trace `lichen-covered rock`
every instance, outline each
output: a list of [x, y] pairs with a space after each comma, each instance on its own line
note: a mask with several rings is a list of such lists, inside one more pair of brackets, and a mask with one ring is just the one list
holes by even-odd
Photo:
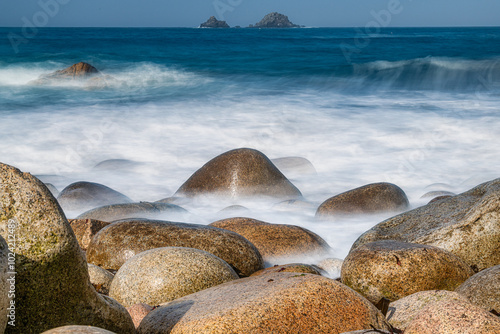
[[250, 241], [259, 251], [265, 262], [275, 262], [282, 258], [292, 258], [302, 256], [325, 256], [329, 254], [330, 248], [326, 241], [314, 233], [304, 228], [298, 226], [279, 224], [272, 224], [249, 218], [236, 217], [238, 218], [229, 218], [212, 223], [211, 226], [235, 232], [241, 235]]
[[89, 263], [88, 266], [89, 276], [91, 284], [93, 285], [97, 292], [102, 293], [100, 294], [108, 295], [111, 284], [114, 278], [114, 275], [108, 271], [99, 267]]
[[70, 326], [57, 327], [59, 328], [52, 329], [42, 333], [43, 334], [115, 334], [115, 333], [104, 329], [90, 326], [89, 326], [68, 325]]
[[500, 178], [496, 180], [482, 184], [462, 194], [421, 207], [396, 216], [378, 224], [359, 237], [352, 247], [354, 249], [364, 244], [379, 240], [389, 239], [436, 246], [447, 250], [461, 258], [477, 271], [482, 270], [500, 264]]
[[158, 305], [214, 286], [240, 278], [227, 263], [214, 255], [198, 249], [177, 247], [165, 247], [146, 251], [135, 256], [129, 260], [118, 270], [111, 285], [110, 296], [126, 307], [139, 303], [145, 303], [151, 305]]
[[139, 334], [180, 333], [324, 333], [338, 333], [353, 330], [373, 327], [383, 329], [389, 329], [383, 315], [370, 303], [360, 295], [339, 282], [318, 275], [287, 273], [275, 273], [273, 274], [246, 278], [219, 285], [176, 300], [158, 308], [145, 317], [138, 329]]
[[[16, 279], [12, 280], [12, 275], [7, 273], [15, 271], [15, 267], [11, 267], [9, 270], [9, 255], [10, 251], [7, 243], [4, 238], [0, 235], [0, 333], [4, 333], [8, 321], [15, 320], [15, 309], [12, 309], [10, 303], [11, 297], [10, 299], [9, 295], [11, 291], [15, 291], [15, 280]], [[11, 244], [12, 252], [15, 252], [15, 243], [11, 238], [10, 242]], [[10, 306], [10, 310], [8, 309]]]
[[153, 307], [147, 304], [141, 303], [130, 306], [131, 307], [127, 307], [127, 310], [131, 316], [133, 321], [136, 328], [139, 327], [140, 324], [146, 315], [147, 316], [153, 309]]
[[126, 196], [104, 185], [90, 182], [77, 182], [68, 186], [62, 190], [57, 199], [64, 211], [71, 212], [75, 211], [79, 212], [83, 212], [94, 208], [113, 204], [126, 203], [130, 203], [133, 201]]
[[322, 275], [322, 270], [318, 268], [311, 265], [298, 263], [293, 263], [295, 264], [276, 265], [272, 267], [266, 268], [258, 271], [251, 275], [252, 277], [255, 276], [266, 275], [274, 273], [286, 272], [299, 273], [305, 273], [318, 275]]
[[465, 297], [455, 292], [443, 290], [431, 290], [427, 291], [421, 291], [405, 297], [391, 303], [390, 303], [387, 315], [386, 314], [387, 319], [392, 326], [400, 330], [405, 330], [408, 325], [420, 311], [429, 305], [436, 302], [446, 300], [467, 300]]
[[140, 202], [140, 203], [117, 204], [99, 207], [81, 214], [76, 219], [88, 219], [99, 220], [109, 222], [113, 222], [119, 220], [138, 218], [147, 219], [167, 219], [176, 221], [179, 220], [183, 220], [189, 217], [189, 212], [179, 206], [173, 204], [161, 203]]
[[69, 220], [72, 229], [82, 250], [86, 251], [92, 237], [99, 231], [103, 228], [110, 224], [110, 223], [102, 221], [90, 219], [78, 219], [74, 220]]
[[115, 222], [102, 230], [94, 236], [87, 250], [87, 258], [89, 262], [106, 269], [113, 269], [118, 270], [127, 260], [140, 253], [150, 249], [165, 247], [185, 247], [199, 249], [211, 253], [227, 262], [240, 276], [247, 276], [263, 268], [263, 260], [258, 250], [246, 239], [240, 235], [233, 232], [213, 227], [202, 225], [145, 220], [129, 220]]
[[230, 151], [220, 155], [211, 160], [189, 178], [180, 188], [176, 193], [177, 196], [193, 197], [199, 195], [215, 195], [232, 198], [245, 197], [270, 197], [288, 199], [300, 197], [301, 193], [279, 170], [263, 153], [252, 149], [243, 148]]
[[475, 334], [500, 334], [500, 318], [467, 301], [461, 300], [443, 300], [429, 305], [417, 314], [413, 320], [408, 325], [404, 334], [448, 334], [452, 333]]
[[500, 313], [500, 265], [498, 265], [484, 270], [474, 275], [464, 282], [461, 286], [456, 289], [457, 292], [467, 297], [469, 301], [476, 305], [481, 307], [488, 311], [494, 310]]
[[384, 212], [393, 212], [402, 211], [408, 208], [409, 204], [407, 197], [403, 190], [397, 186], [389, 183], [376, 183], [363, 186], [343, 193], [330, 198], [320, 205], [316, 213], [317, 218], [326, 219], [331, 216], [354, 214], [366, 214]]
[[99, 295], [91, 285], [84, 256], [80, 249], [75, 236], [58, 203], [44, 184], [30, 174], [21, 172], [17, 169], [0, 163], [0, 235], [7, 239], [9, 235], [9, 224], [15, 224], [13, 231], [17, 240], [15, 268], [16, 273], [16, 319], [15, 326], [7, 326], [7, 333], [37, 334], [49, 329], [69, 324], [91, 325], [122, 333], [133, 333], [135, 329], [132, 321], [125, 308], [112, 299]]
[[360, 293], [376, 305], [383, 297], [393, 301], [420, 291], [433, 290], [448, 290], [453, 291], [473, 274], [472, 269], [463, 261], [451, 253], [437, 247], [386, 240], [382, 240], [364, 245], [350, 252], [344, 261], [341, 273], [342, 282]]

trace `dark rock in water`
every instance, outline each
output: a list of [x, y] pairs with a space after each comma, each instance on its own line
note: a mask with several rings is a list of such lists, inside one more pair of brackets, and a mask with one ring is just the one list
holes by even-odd
[[59, 195], [57, 199], [62, 208], [66, 211], [79, 211], [81, 212], [106, 205], [125, 203], [130, 203], [133, 201], [126, 196], [102, 184], [87, 182], [76, 182], [66, 187]]
[[476, 271], [479, 271], [500, 264], [500, 178], [478, 186], [464, 193], [426, 205], [393, 217], [378, 224], [359, 237], [352, 247], [351, 251], [364, 244], [379, 240], [385, 240], [389, 239], [435, 246], [445, 249], [460, 257]]
[[419, 291], [434, 290], [446, 290], [453, 291], [474, 273], [470, 267], [460, 258], [445, 250], [433, 246], [414, 244], [388, 240], [383, 240], [364, 245], [352, 251], [344, 261], [341, 272], [342, 282], [361, 294], [375, 304], [384, 298], [394, 301]]
[[278, 169], [264, 154], [256, 150], [245, 148], [230, 151], [218, 156], [207, 163], [190, 177], [180, 188], [176, 193], [177, 196], [193, 197], [199, 195], [206, 195], [210, 194], [233, 198], [257, 196], [262, 196], [289, 199], [300, 197], [301, 193]]
[[250, 25], [250, 28], [300, 28], [300, 26], [296, 25], [289, 21], [288, 16], [275, 12], [268, 14], [259, 22], [254, 25]]
[[111, 222], [119, 220], [136, 218], [149, 219], [157, 219], [161, 217], [171, 217], [170, 219], [184, 220], [181, 218], [186, 218], [189, 216], [189, 212], [179, 206], [166, 203], [159, 203], [141, 202], [139, 203], [118, 204], [100, 207], [86, 212], [80, 215], [77, 219], [87, 219], [98, 220], [107, 222]]
[[299, 256], [325, 256], [329, 254], [330, 246], [319, 236], [308, 230], [298, 226], [279, 224], [272, 224], [249, 218], [229, 218], [209, 224], [211, 226], [235, 232], [243, 236], [256, 246], [266, 262], [271, 262], [276, 261], [280, 258], [293, 258]]
[[247, 276], [263, 268], [263, 260], [255, 246], [242, 236], [230, 231], [204, 225], [188, 224], [148, 220], [127, 220], [113, 223], [100, 231], [91, 241], [87, 251], [87, 261], [106, 269], [119, 269], [127, 260], [140, 253], [150, 249], [165, 247], [185, 247], [199, 249], [211, 253], [227, 262], [240, 276]]
[[8, 333], [38, 334], [50, 329], [68, 324], [97, 326], [119, 333], [134, 333], [135, 329], [132, 320], [124, 307], [113, 300], [98, 294], [90, 283], [86, 261], [73, 232], [60, 207], [50, 192], [42, 182], [27, 173], [22, 173], [17, 169], [0, 163], [0, 234], [6, 238], [10, 235], [8, 228], [14, 229], [17, 243], [15, 260], [16, 282], [15, 300], [16, 316], [15, 327], [9, 326]]
[[272, 274], [246, 278], [229, 282], [177, 299], [154, 310], [145, 317], [138, 329], [138, 334], [167, 333], [173, 334], [188, 333], [336, 333], [365, 328], [390, 329], [383, 314], [364, 298], [348, 287], [336, 281], [319, 275], [291, 273], [274, 273]]
[[327, 200], [321, 204], [316, 213], [316, 217], [326, 219], [330, 216], [352, 214], [363, 214], [383, 212], [401, 211], [409, 207], [409, 203], [407, 197], [403, 190], [394, 184], [386, 183], [371, 184], [342, 193]]
[[179, 247], [164, 247], [149, 250], [141, 253], [128, 260], [117, 272], [111, 284], [109, 295], [125, 307], [129, 307], [138, 303], [145, 303], [149, 305], [159, 305], [208, 288], [240, 278], [227, 262], [212, 254], [198, 249]]
[[214, 16], [211, 16], [206, 22], [201, 24], [200, 27], [201, 28], [230, 28], [230, 26], [225, 22], [227, 21], [221, 21], [217, 20]]
[[94, 67], [88, 63], [80, 62], [69, 67], [63, 70], [59, 70], [52, 73], [40, 76], [39, 79], [32, 81], [31, 84], [43, 85], [44, 84], [49, 84], [55, 81], [66, 81], [84, 79], [88, 79], [95, 76], [101, 73]]

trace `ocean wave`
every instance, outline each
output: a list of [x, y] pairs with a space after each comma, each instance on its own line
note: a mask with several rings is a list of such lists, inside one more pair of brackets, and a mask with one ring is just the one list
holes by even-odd
[[500, 59], [469, 60], [465, 59], [427, 57], [397, 61], [378, 61], [362, 64], [354, 64], [352, 76], [358, 81], [357, 85], [368, 87], [390, 88], [414, 90], [464, 90], [485, 91], [497, 89], [500, 84]]

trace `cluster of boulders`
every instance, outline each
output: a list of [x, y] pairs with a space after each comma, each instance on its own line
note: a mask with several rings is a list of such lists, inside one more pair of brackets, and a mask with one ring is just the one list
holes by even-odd
[[[128, 197], [103, 185], [81, 182], [69, 185], [56, 198], [46, 185], [30, 174], [0, 163], [0, 316], [0, 332], [16, 333], [364, 333], [376, 331], [383, 333], [500, 333], [500, 178], [480, 185], [462, 194], [446, 197], [409, 211], [409, 201], [403, 190], [395, 185], [384, 183], [371, 184], [331, 197], [316, 208], [316, 219], [323, 224], [334, 224], [348, 215], [393, 212], [395, 216], [378, 224], [358, 238], [345, 260], [331, 258], [330, 246], [317, 234], [298, 226], [270, 223], [246, 217], [230, 216], [207, 225], [193, 224], [182, 204], [201, 196], [231, 199], [256, 198], [285, 207], [309, 202], [276, 165], [261, 152], [250, 149], [236, 149], [212, 159], [185, 182], [173, 197], [157, 202], [134, 202]], [[278, 166], [305, 165], [303, 159], [291, 158], [291, 164], [280, 158]], [[77, 219], [67, 220], [63, 210], [81, 212]], [[296, 257], [315, 259], [309, 263], [292, 263]], [[165, 215], [175, 217], [181, 221], [165, 219]], [[301, 171], [315, 172], [313, 167]]]
[[[277, 12], [272, 13], [268, 14], [260, 21], [254, 25], [253, 24], [249, 25], [249, 28], [301, 28], [302, 26], [294, 24], [289, 20], [288, 16], [281, 14]], [[212, 16], [205, 22], [199, 25], [200, 28], [230, 28], [226, 21], [217, 20], [217, 17]]]

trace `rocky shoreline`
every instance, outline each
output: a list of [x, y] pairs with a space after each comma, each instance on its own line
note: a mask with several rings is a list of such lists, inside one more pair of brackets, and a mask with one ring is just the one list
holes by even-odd
[[[233, 199], [258, 198], [270, 204], [300, 210], [308, 201], [283, 172], [287, 165], [303, 166], [302, 173], [315, 169], [302, 158], [283, 158], [274, 162], [259, 151], [243, 148], [223, 153], [209, 161], [189, 178], [172, 197], [154, 202], [133, 202], [129, 197], [101, 184], [79, 182], [69, 185], [60, 192], [14, 167], [0, 163], [0, 261], [2, 320], [0, 330], [9, 333], [325, 333], [365, 333], [375, 330], [384, 333], [455, 333], [467, 328], [467, 333], [500, 333], [500, 179], [481, 184], [462, 194], [434, 194], [429, 204], [411, 210], [404, 190], [393, 184], [381, 183], [369, 184], [329, 198], [317, 208], [316, 220], [327, 225], [352, 214], [370, 215], [378, 212], [392, 212], [394, 216], [376, 225], [358, 238], [345, 260], [330, 258], [330, 245], [318, 235], [301, 227], [262, 221], [245, 217], [246, 208], [236, 206], [220, 213], [222, 218], [207, 225], [192, 224], [192, 216], [182, 205], [202, 196]], [[15, 298], [8, 298], [10, 273], [15, 269]], [[67, 220], [64, 210], [82, 212], [77, 220]], [[298, 255], [311, 258], [309, 263], [286, 262]]]

